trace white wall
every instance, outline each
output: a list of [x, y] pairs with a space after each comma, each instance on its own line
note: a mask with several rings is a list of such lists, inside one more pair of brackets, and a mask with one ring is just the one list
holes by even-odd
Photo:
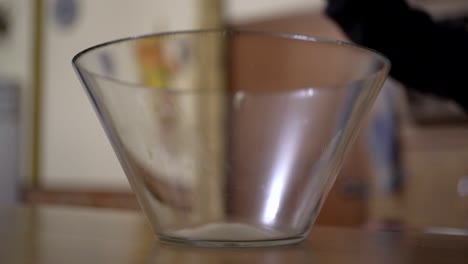
[[[71, 57], [79, 51], [98, 43], [122, 37], [164, 30], [189, 29], [194, 28], [197, 10], [196, 3], [202, 0], [141, 0], [137, 1], [119, 0], [78, 0], [80, 13], [75, 25], [68, 29], [59, 27], [55, 20], [53, 10], [56, 0], [45, 0], [45, 36], [43, 64], [44, 74], [42, 111], [41, 166], [40, 175], [44, 187], [114, 189], [128, 189], [128, 183], [92, 108], [71, 67]], [[231, 21], [238, 22], [315, 8], [321, 5], [321, 0], [230, 0], [225, 3], [227, 18]]]
[[0, 0], [0, 5], [5, 6], [10, 10], [9, 14], [10, 28], [8, 37], [0, 42], [0, 73], [3, 75], [13, 76], [19, 80], [26, 87], [30, 87], [29, 79], [31, 71], [30, 60], [32, 48], [31, 44], [32, 38], [32, 29], [30, 25], [32, 25], [32, 6], [30, 0]]
[[43, 64], [44, 68], [44, 75], [42, 111], [41, 165], [40, 176], [45, 187], [127, 189], [128, 183], [92, 108], [72, 68], [71, 63], [72, 56], [81, 50], [98, 43], [118, 38], [164, 30], [184, 29], [192, 27], [194, 18], [193, 0], [176, 1], [164, 0], [141, 0], [137, 1], [119, 0], [79, 0], [79, 15], [75, 25], [69, 29], [60, 27], [56, 22], [53, 12], [55, 0], [45, 0], [45, 36]]
[[287, 15], [293, 13], [302, 13], [312, 9], [322, 8], [324, 4], [324, 0], [227, 0], [225, 4], [226, 6], [226, 15], [229, 20], [235, 22], [255, 21], [274, 16]]
[[[21, 105], [21, 112], [19, 113], [5, 109], [6, 105], [16, 108], [9, 99], [0, 100], [3, 104], [0, 115], [0, 206], [5, 202], [11, 201], [15, 200], [16, 188], [20, 175], [24, 175], [28, 165], [27, 155], [29, 142], [24, 139], [28, 138], [31, 122], [28, 115], [31, 83], [31, 71], [32, 69], [30, 61], [32, 50], [31, 39], [32, 41], [32, 9], [30, 4], [30, 0], [0, 0], [0, 6], [8, 8], [9, 28], [8, 35], [3, 39], [0, 40], [0, 77], [3, 84], [11, 82], [11, 87], [19, 89], [17, 92], [21, 99], [18, 103]], [[8, 96], [3, 91], [0, 96]], [[19, 156], [27, 158], [22, 160], [18, 159]]]

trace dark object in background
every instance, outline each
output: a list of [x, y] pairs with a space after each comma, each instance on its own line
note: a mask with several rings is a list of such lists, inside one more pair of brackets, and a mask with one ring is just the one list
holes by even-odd
[[419, 91], [432, 94], [444, 98], [454, 100], [464, 108], [465, 112], [468, 111], [468, 94], [464, 92], [468, 87], [467, 65], [468, 61], [468, 33], [464, 27], [451, 26], [446, 23], [436, 23], [424, 12], [411, 8], [402, 0], [328, 0], [328, 5], [325, 13], [334, 20], [343, 30], [351, 40], [357, 43], [379, 51], [388, 56], [392, 63], [391, 76], [407, 86]]

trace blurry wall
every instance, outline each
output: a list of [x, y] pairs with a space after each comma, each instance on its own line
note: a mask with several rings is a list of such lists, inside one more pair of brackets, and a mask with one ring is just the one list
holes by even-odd
[[4, 9], [5, 20], [7, 24], [7, 28], [6, 32], [0, 39], [0, 77], [4, 81], [12, 84], [18, 91], [15, 92], [19, 98], [15, 107], [21, 107], [21, 111], [16, 114], [16, 124], [20, 129], [20, 134], [16, 135], [18, 150], [11, 150], [19, 153], [22, 158], [18, 160], [21, 170], [16, 170], [17, 176], [22, 175], [29, 169], [29, 161], [30, 156], [28, 154], [30, 141], [28, 141], [31, 128], [32, 121], [28, 113], [31, 109], [27, 108], [30, 104], [31, 79], [32, 65], [31, 67], [32, 45], [32, 6], [29, 0], [0, 0], [0, 7]]
[[[71, 59], [74, 54], [88, 47], [98, 43], [122, 37], [166, 30], [189, 29], [197, 28], [197, 18], [199, 3], [203, 0], [185, 0], [181, 1], [157, 0], [128, 1], [124, 0], [102, 0], [98, 1], [86, 0], [75, 1], [67, 0], [44, 0], [44, 39], [43, 72], [44, 76], [41, 127], [40, 177], [43, 188], [80, 188], [128, 190], [128, 183], [92, 108], [71, 66]], [[307, 9], [313, 9], [321, 6], [322, 1], [318, 0], [268, 1], [264, 0], [250, 1], [238, 1], [230, 0], [224, 2], [226, 20], [238, 22], [282, 15]], [[58, 2], [75, 2], [74, 10], [64, 12], [76, 12], [74, 19], [69, 25], [61, 25], [58, 10]]]
[[7, 24], [7, 33], [0, 38], [0, 73], [4, 76], [9, 76], [15, 79], [20, 83], [20, 87], [24, 87], [25, 90], [30, 87], [30, 78], [31, 70], [30, 61], [32, 50], [31, 51], [32, 31], [32, 6], [30, 0], [0, 0], [0, 7], [4, 8]]
[[16, 82], [11, 82], [4, 76], [0, 76], [0, 209], [4, 206], [13, 205], [16, 199], [16, 187], [19, 173], [18, 172], [18, 119], [18, 91], [19, 89]]
[[71, 66], [72, 56], [83, 49], [102, 42], [118, 38], [164, 30], [170, 30], [193, 27], [195, 19], [195, 1], [189, 0], [180, 1], [158, 0], [131, 1], [123, 0], [105, 0], [95, 1], [91, 0], [69, 1], [75, 3], [74, 10], [60, 12], [76, 12], [72, 22], [67, 25], [60, 21], [58, 6], [59, 0], [45, 0], [44, 5], [44, 43], [43, 66], [44, 81], [43, 86], [41, 146], [40, 158], [41, 162], [40, 171], [42, 187], [57, 187], [127, 189], [128, 183], [92, 108]]
[[263, 20], [278, 17], [287, 16], [293, 14], [298, 14], [321, 8], [325, 2], [324, 0], [290, 0], [286, 1], [282, 0], [225, 0], [226, 19], [233, 23], [244, 23]]
[[[28, 142], [21, 140], [27, 138], [28, 132], [30, 127], [31, 121], [25, 111], [19, 111], [20, 105], [27, 107], [29, 99], [28, 95], [30, 91], [31, 84], [30, 80], [31, 70], [30, 64], [32, 31], [31, 30], [31, 13], [32, 9], [28, 6], [29, 1], [25, 0], [0, 0], [0, 14], [2, 22], [2, 26], [0, 38], [0, 207], [12, 205], [16, 201], [17, 191], [16, 187], [23, 172], [19, 168], [27, 168], [27, 150]], [[25, 159], [19, 159], [21, 155]]]

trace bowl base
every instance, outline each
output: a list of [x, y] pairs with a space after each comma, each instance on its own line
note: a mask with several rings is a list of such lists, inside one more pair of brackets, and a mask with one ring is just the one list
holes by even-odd
[[224, 248], [228, 247], [232, 248], [236, 248], [257, 247], [261, 247], [278, 246], [285, 245], [294, 244], [302, 242], [305, 238], [305, 236], [300, 236], [282, 239], [270, 240], [246, 241], [229, 241], [207, 240], [196, 240], [180, 238], [171, 237], [162, 235], [157, 235], [160, 241], [166, 243], [184, 245], [200, 247], [205, 247]]

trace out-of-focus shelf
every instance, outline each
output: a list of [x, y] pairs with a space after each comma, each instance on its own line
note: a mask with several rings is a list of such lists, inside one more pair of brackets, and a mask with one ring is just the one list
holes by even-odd
[[464, 110], [453, 102], [449, 101], [443, 101], [428, 97], [422, 101], [414, 102], [409, 106], [409, 116], [414, 126], [421, 127], [446, 127], [448, 128], [453, 127], [468, 126], [468, 117], [465, 113]]

